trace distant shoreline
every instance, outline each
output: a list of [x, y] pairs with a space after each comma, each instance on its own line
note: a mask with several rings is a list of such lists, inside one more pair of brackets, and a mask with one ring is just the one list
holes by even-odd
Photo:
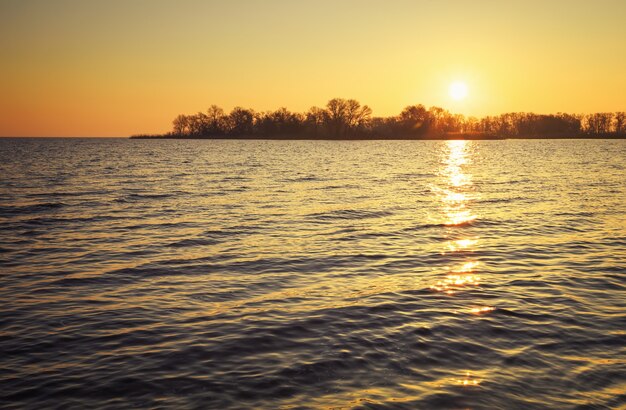
[[440, 136], [425, 136], [420, 138], [395, 136], [390, 137], [374, 136], [365, 136], [338, 138], [326, 137], [296, 136], [205, 136], [169, 135], [136, 135], [128, 137], [131, 139], [142, 139], [157, 140], [162, 139], [185, 140], [280, 140], [295, 141], [299, 140], [314, 141], [362, 141], [366, 140], [385, 141], [436, 141], [459, 140], [470, 140], [474, 141], [487, 140], [510, 140], [514, 139], [525, 140], [544, 140], [571, 139], [575, 140], [592, 139], [605, 139], [609, 140], [626, 139], [626, 134], [587, 135], [571, 136], [510, 136], [504, 137], [492, 135], [486, 135], [466, 134], [460, 133]]
[[552, 136], [523, 136], [493, 137], [470, 137], [456, 136], [415, 138], [405, 137], [366, 137], [344, 138], [298, 137], [244, 136], [213, 136], [209, 137], [197, 136], [148, 135], [118, 136], [0, 136], [0, 140], [17, 139], [44, 139], [48, 140], [63, 139], [102, 139], [165, 140], [259, 140], [278, 141], [282, 140], [287, 141], [436, 141], [459, 140], [473, 140], [477, 141], [484, 140], [622, 140], [626, 139], [626, 135], [622, 134], [618, 135], [606, 135]]
[[322, 108], [313, 106], [306, 112], [291, 112], [283, 107], [274, 111], [260, 112], [236, 106], [228, 113], [216, 105], [212, 105], [204, 112], [189, 115], [181, 114], [174, 118], [171, 131], [160, 135], [134, 135], [136, 139], [162, 138], [167, 139], [253, 139], [298, 140], [456, 140], [549, 139], [587, 138], [592, 139], [626, 139], [626, 112], [607, 112], [588, 114], [570, 114], [566, 113], [544, 114], [513, 112], [479, 118], [455, 114], [436, 106], [428, 108], [421, 104], [406, 106], [397, 116], [373, 117], [371, 108], [353, 99], [333, 98]]

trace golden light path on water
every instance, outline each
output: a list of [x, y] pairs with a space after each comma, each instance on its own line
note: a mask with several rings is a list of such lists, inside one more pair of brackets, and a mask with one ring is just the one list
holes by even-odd
[[[464, 237], [463, 227], [473, 223], [478, 218], [471, 208], [471, 202], [477, 198], [471, 175], [464, 170], [464, 166], [471, 164], [471, 141], [461, 140], [451, 140], [446, 142], [446, 148], [443, 152], [441, 175], [442, 186], [436, 186], [432, 189], [438, 194], [441, 207], [443, 220], [442, 224], [447, 228], [450, 239], [444, 247], [442, 254], [471, 253], [478, 243], [479, 238], [469, 237]], [[476, 268], [481, 264], [478, 260], [468, 259], [453, 267], [447, 267], [445, 277], [431, 286], [431, 290], [453, 296], [458, 295], [461, 291], [480, 286], [481, 277], [476, 273]], [[465, 371], [465, 376], [460, 379], [451, 379], [450, 383], [465, 386], [477, 386], [483, 380], [472, 376], [471, 371]], [[474, 315], [481, 315], [495, 310], [494, 306], [470, 306], [466, 311]]]

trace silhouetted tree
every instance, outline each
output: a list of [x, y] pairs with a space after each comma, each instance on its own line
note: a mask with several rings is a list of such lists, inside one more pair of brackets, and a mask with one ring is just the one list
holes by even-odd
[[331, 135], [337, 138], [344, 138], [349, 135], [354, 135], [355, 132], [363, 128], [367, 123], [371, 117], [372, 110], [367, 105], [362, 106], [355, 100], [347, 100], [336, 98], [331, 100], [327, 103], [326, 116], [325, 121]]
[[586, 120], [584, 129], [586, 133], [591, 134], [605, 134], [610, 132], [612, 119], [613, 115], [610, 113], [596, 113], [585, 116], [585, 120]]
[[303, 115], [289, 112], [286, 108], [281, 108], [273, 112], [264, 113], [257, 115], [256, 124], [256, 129], [261, 135], [268, 136], [295, 135], [301, 132], [303, 128]]
[[435, 106], [429, 107], [429, 114], [431, 118], [431, 122], [429, 131], [432, 133], [437, 134], [441, 133], [443, 131], [442, 129], [443, 121], [442, 121], [446, 114], [444, 113], [446, 112], [443, 108]]
[[463, 127], [462, 131], [470, 133], [475, 132], [479, 132], [479, 120], [475, 117], [468, 117], [463, 123]]
[[345, 121], [346, 111], [345, 100], [336, 98], [330, 100], [327, 104], [326, 116], [325, 121], [330, 132], [330, 134], [337, 138], [344, 135], [344, 130], [346, 126]]
[[253, 110], [249, 109], [245, 109], [241, 107], [235, 107], [230, 113], [228, 117], [228, 134], [235, 136], [251, 136], [254, 132], [254, 125], [255, 115]]
[[370, 122], [372, 112], [371, 108], [366, 105], [362, 106], [356, 100], [347, 100], [346, 122], [348, 126], [348, 131], [357, 132], [362, 131], [367, 127], [369, 120]]
[[324, 131], [324, 125], [327, 114], [325, 110], [321, 108], [313, 106], [309, 110], [305, 115], [304, 121], [306, 132], [310, 135], [314, 137], [318, 137], [323, 135]]
[[216, 105], [211, 105], [207, 110], [207, 135], [214, 136], [218, 136], [226, 134], [228, 123], [228, 118], [225, 113], [224, 110]]
[[369, 129], [370, 135], [378, 139], [387, 139], [400, 136], [399, 132], [398, 117], [390, 117], [386, 118], [380, 117], [375, 117], [370, 119]]
[[201, 136], [206, 134], [208, 122], [208, 118], [207, 115], [201, 112], [196, 113], [198, 114], [188, 116], [188, 122], [189, 134], [196, 137]]
[[176, 135], [189, 135], [189, 121], [187, 116], [181, 114], [176, 117], [173, 121], [173, 133]]
[[625, 134], [626, 132], [626, 112], [616, 112], [614, 115], [614, 129], [616, 134]]
[[427, 133], [433, 121], [431, 114], [422, 104], [418, 105], [408, 106], [403, 109], [398, 118], [397, 124], [397, 128], [400, 134], [407, 135], [421, 136]]

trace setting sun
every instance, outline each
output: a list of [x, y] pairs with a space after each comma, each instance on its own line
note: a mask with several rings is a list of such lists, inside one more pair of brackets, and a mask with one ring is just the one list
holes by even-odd
[[455, 82], [450, 85], [449, 89], [449, 93], [451, 97], [455, 100], [461, 100], [465, 99], [468, 93], [468, 89], [466, 84], [462, 82]]

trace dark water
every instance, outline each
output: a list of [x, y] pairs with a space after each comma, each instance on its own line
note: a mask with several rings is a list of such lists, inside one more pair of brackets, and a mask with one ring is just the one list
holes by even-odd
[[620, 408], [626, 405], [626, 141], [492, 141], [416, 142], [36, 140], [0, 140], [0, 353], [0, 408], [213, 408], [436, 409]]

